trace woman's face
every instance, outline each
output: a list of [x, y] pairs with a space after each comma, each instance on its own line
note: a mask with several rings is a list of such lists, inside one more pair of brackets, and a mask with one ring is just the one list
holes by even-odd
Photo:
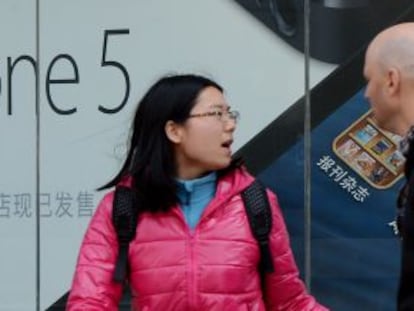
[[221, 91], [213, 87], [208, 87], [201, 91], [197, 99], [188, 119], [182, 124], [178, 124], [174, 123], [172, 134], [167, 128], [167, 135], [173, 143], [177, 165], [177, 177], [184, 179], [190, 179], [199, 177], [211, 171], [217, 170], [225, 168], [230, 164], [232, 152], [231, 147], [233, 140], [233, 134], [236, 127], [236, 120], [231, 112], [229, 115], [230, 108]]

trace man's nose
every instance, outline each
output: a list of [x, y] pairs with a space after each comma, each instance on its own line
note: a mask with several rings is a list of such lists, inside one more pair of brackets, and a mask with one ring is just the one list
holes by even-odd
[[369, 103], [369, 89], [367, 86], [364, 91], [364, 97]]

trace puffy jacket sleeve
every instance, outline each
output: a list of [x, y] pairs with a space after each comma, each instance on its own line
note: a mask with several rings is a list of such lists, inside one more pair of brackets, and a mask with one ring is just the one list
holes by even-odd
[[317, 303], [315, 299], [307, 293], [304, 283], [300, 280], [298, 270], [292, 252], [286, 227], [276, 196], [268, 190], [268, 194], [272, 210], [272, 218], [273, 222], [270, 237], [270, 248], [272, 255], [275, 272], [266, 275], [265, 293], [264, 294], [266, 306], [266, 310], [276, 311], [323, 311], [328, 309]]
[[67, 311], [88, 310], [88, 311], [101, 310], [118, 310], [118, 306], [122, 293], [122, 285], [112, 282], [112, 276], [118, 251], [116, 232], [113, 227], [111, 218], [112, 213], [113, 191], [104, 197], [99, 204], [91, 220], [83, 239], [78, 258], [75, 272], [66, 308]]

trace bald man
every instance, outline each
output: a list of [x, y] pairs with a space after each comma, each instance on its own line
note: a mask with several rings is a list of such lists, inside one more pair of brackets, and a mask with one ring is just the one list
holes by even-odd
[[414, 166], [414, 23], [405, 23], [396, 25], [384, 30], [375, 37], [368, 47], [365, 57], [364, 75], [367, 81], [365, 96], [370, 104], [377, 122], [380, 127], [403, 137], [401, 150], [406, 157], [405, 171], [406, 183], [401, 192], [398, 200], [400, 216], [398, 220], [400, 232], [402, 236], [402, 254], [400, 280], [397, 303], [399, 311], [414, 310], [414, 185], [414, 174], [412, 174]]

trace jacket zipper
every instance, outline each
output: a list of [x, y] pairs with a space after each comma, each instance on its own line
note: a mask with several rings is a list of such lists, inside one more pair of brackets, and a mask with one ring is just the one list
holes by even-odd
[[189, 310], [196, 310], [196, 290], [197, 292], [196, 285], [195, 275], [196, 269], [196, 265], [194, 253], [195, 235], [195, 234], [190, 231], [190, 228], [188, 228], [189, 234], [189, 253], [190, 251], [189, 258], [190, 258], [189, 263], [188, 285], [189, 303]]
[[195, 275], [196, 269], [196, 264], [194, 252], [194, 247], [197, 234], [197, 230], [198, 224], [192, 231], [186, 222], [184, 215], [180, 208], [176, 208], [176, 212], [178, 216], [182, 221], [183, 227], [187, 234], [187, 256], [188, 260], [187, 269], [187, 283], [188, 305], [188, 311], [197, 310], [196, 305], [196, 291], [197, 293], [196, 284], [196, 279]]

